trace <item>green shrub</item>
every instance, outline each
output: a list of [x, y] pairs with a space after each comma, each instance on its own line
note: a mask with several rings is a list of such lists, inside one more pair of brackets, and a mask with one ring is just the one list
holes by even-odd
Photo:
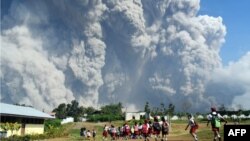
[[88, 121], [95, 122], [99, 121], [103, 122], [108, 121], [112, 121], [123, 120], [124, 118], [120, 115], [110, 115], [106, 114], [104, 115], [91, 115], [88, 117]]
[[46, 120], [44, 123], [44, 128], [45, 132], [46, 132], [52, 128], [52, 127], [55, 128], [61, 127], [61, 119], [49, 119], [51, 120]]

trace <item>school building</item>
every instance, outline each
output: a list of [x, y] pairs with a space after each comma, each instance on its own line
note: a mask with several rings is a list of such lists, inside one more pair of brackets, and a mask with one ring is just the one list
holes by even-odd
[[128, 121], [133, 119], [138, 120], [142, 119], [144, 115], [145, 117], [146, 113], [144, 112], [126, 112], [125, 115], [125, 121]]
[[[37, 134], [43, 134], [44, 132], [44, 121], [47, 119], [51, 119], [55, 118], [53, 117], [48, 114], [38, 110], [31, 107], [27, 107], [14, 105], [2, 103], [0, 103], [0, 124], [7, 123], [13, 123], [17, 122], [20, 126], [20, 128], [18, 131], [14, 131], [13, 134], [14, 135], [18, 135]], [[8, 137], [11, 135], [11, 131], [4, 131], [0, 126], [0, 135], [3, 137]]]

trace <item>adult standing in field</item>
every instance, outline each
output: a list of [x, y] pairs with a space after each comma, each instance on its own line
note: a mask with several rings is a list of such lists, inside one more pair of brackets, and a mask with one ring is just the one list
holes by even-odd
[[188, 115], [188, 123], [185, 129], [186, 131], [187, 129], [190, 125], [190, 131], [189, 132], [195, 140], [195, 141], [199, 141], [198, 140], [196, 132], [197, 128], [198, 130], [198, 125], [196, 121], [195, 121], [193, 116], [192, 115]]
[[224, 121], [226, 125], [227, 121], [216, 111], [216, 108], [212, 107], [211, 109], [211, 113], [209, 114], [207, 118], [208, 118], [207, 127], [211, 121], [212, 130], [214, 133], [214, 141], [216, 141], [218, 139], [220, 141], [221, 141], [221, 137], [219, 131], [220, 125], [221, 127], [221, 122]]

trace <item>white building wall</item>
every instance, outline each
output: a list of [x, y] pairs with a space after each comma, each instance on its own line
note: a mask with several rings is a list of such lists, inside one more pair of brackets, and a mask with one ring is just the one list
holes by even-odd
[[125, 115], [125, 119], [126, 121], [134, 119], [132, 118], [135, 117], [135, 120], [140, 120], [140, 117], [145, 115], [145, 112], [135, 113], [137, 112], [127, 112]]
[[44, 124], [26, 124], [25, 127], [25, 134], [43, 134], [44, 132]]

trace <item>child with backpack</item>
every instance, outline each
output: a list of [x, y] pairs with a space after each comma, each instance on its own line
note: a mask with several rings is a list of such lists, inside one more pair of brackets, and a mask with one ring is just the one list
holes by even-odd
[[167, 141], [167, 136], [169, 133], [169, 123], [164, 119], [166, 118], [162, 117], [162, 141]]
[[95, 141], [96, 134], [96, 130], [94, 128], [92, 131], [92, 136], [94, 141]]
[[149, 141], [148, 135], [148, 131], [149, 127], [148, 120], [144, 120], [144, 124], [142, 124], [142, 130], [141, 130], [143, 138], [144, 138], [144, 141]]
[[103, 140], [107, 140], [108, 132], [109, 127], [106, 125], [104, 125], [103, 130]]
[[126, 140], [130, 138], [130, 134], [131, 130], [130, 127], [127, 122], [124, 124], [124, 137]]
[[161, 126], [159, 122], [157, 117], [154, 117], [153, 128], [153, 134], [155, 135], [155, 139], [156, 141], [159, 137], [160, 139]]
[[86, 135], [87, 135], [87, 139], [90, 139], [91, 138], [91, 134], [90, 130], [87, 130]]
[[199, 141], [198, 140], [196, 132], [197, 128], [198, 130], [198, 125], [196, 121], [194, 119], [192, 115], [188, 115], [188, 123], [185, 129], [186, 131], [187, 129], [190, 125], [190, 131], [189, 131], [192, 136], [195, 140], [195, 141]]
[[142, 123], [140, 122], [138, 127], [139, 131], [139, 137], [141, 140], [142, 136]]
[[113, 126], [115, 125], [111, 125], [110, 132], [111, 140], [116, 140], [116, 134], [117, 136], [116, 132], [117, 134], [116, 130], [117, 131], [115, 127]]
[[212, 130], [214, 133], [214, 141], [218, 140], [217, 139], [217, 137], [219, 141], [221, 141], [221, 137], [219, 133], [219, 129], [221, 125], [221, 121], [224, 121], [226, 125], [227, 121], [218, 113], [217, 114], [216, 108], [212, 107], [211, 109], [211, 113], [208, 115], [208, 119], [207, 126], [209, 125], [209, 122], [211, 122]]
[[148, 128], [148, 137], [150, 137], [151, 139], [153, 132], [153, 124], [151, 120], [149, 120], [148, 123], [149, 127]]
[[84, 127], [80, 129], [80, 136], [85, 137], [86, 132], [86, 128]]
[[137, 139], [139, 135], [139, 124], [138, 126], [137, 122], [135, 122], [134, 127], [134, 138]]

